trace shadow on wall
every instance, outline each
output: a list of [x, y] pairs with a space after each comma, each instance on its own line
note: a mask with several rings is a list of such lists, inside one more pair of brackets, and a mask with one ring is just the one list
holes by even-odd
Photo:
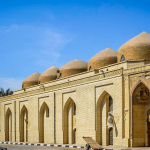
[[118, 136], [118, 132], [117, 127], [115, 122], [114, 120], [114, 124], [116, 137]]

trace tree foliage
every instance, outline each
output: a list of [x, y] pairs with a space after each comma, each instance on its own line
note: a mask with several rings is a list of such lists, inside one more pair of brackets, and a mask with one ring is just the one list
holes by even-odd
[[8, 95], [12, 95], [13, 93], [14, 92], [9, 89], [11, 88], [8, 88], [5, 92], [3, 88], [0, 88], [0, 97], [7, 96]]

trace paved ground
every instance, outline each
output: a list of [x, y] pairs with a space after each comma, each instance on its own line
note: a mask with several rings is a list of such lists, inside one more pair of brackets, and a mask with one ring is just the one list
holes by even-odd
[[[0, 144], [0, 147], [3, 147], [8, 149], [9, 150], [85, 150], [87, 149], [74, 148], [58, 147], [42, 146], [33, 146], [19, 145], [15, 145], [9, 144], [11, 145], [7, 144]], [[130, 147], [126, 148], [128, 147], [123, 147], [107, 146], [103, 146], [103, 149], [110, 150], [114, 150], [112, 149], [119, 150], [119, 149], [126, 150], [150, 150], [150, 147], [132, 147], [132, 148]]]
[[[108, 145], [110, 146], [103, 146], [102, 145], [103, 149], [110, 150], [114, 150], [112, 149], [119, 150], [117, 149], [121, 150], [119, 149], [124, 150], [150, 150], [150, 147], [124, 147], [118, 146], [114, 146]], [[84, 150], [84, 149], [83, 148], [83, 150]]]
[[14, 145], [4, 144], [0, 144], [0, 147], [3, 147], [8, 149], [9, 150], [83, 150], [85, 149], [75, 148], [67, 148], [63, 147], [65, 148], [61, 147], [55, 147], [41, 146], [32, 146], [18, 145]]

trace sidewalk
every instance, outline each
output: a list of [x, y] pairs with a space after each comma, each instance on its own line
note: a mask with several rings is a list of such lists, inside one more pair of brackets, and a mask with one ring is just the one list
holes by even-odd
[[23, 145], [38, 146], [44, 146], [55, 147], [59, 147], [74, 148], [79, 148], [86, 149], [86, 147], [85, 146], [81, 146], [74, 144], [53, 144], [39, 143], [35, 143], [21, 142], [10, 142], [6, 141], [8, 142], [4, 141], [6, 142], [0, 142], [0, 144], [8, 144], [19, 145]]
[[[22, 145], [37, 146], [42, 146], [55, 147], [59, 147], [74, 148], [79, 148], [86, 149], [86, 148], [85, 144], [84, 146], [73, 144], [54, 144], [38, 143], [33, 143], [17, 142], [0, 142], [0, 144], [9, 144], [18, 145]], [[108, 146], [102, 146], [102, 149], [100, 150], [144, 150], [142, 149], [146, 150], [150, 150], [150, 147], [128, 147], [114, 146], [110, 145]]]
[[103, 149], [108, 150], [113, 150], [111, 149], [118, 150], [144, 150], [142, 149], [146, 150], [150, 150], [150, 147], [128, 147], [114, 146], [110, 145], [108, 146], [103, 146], [102, 145]]

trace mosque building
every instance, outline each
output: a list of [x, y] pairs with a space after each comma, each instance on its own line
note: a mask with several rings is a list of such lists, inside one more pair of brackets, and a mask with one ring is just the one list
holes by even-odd
[[41, 74], [37, 73], [37, 72], [27, 77], [22, 83], [22, 89], [16, 91], [11, 95], [0, 98], [0, 141], [27, 142], [43, 143], [70, 144], [85, 145], [86, 143], [82, 137], [91, 137], [98, 143], [105, 146], [109, 145], [131, 147], [139, 147], [150, 146], [150, 33], [143, 32], [122, 45], [117, 52], [109, 48], [104, 49], [91, 58], [88, 63], [78, 59], [69, 62], [60, 68], [53, 66]]

